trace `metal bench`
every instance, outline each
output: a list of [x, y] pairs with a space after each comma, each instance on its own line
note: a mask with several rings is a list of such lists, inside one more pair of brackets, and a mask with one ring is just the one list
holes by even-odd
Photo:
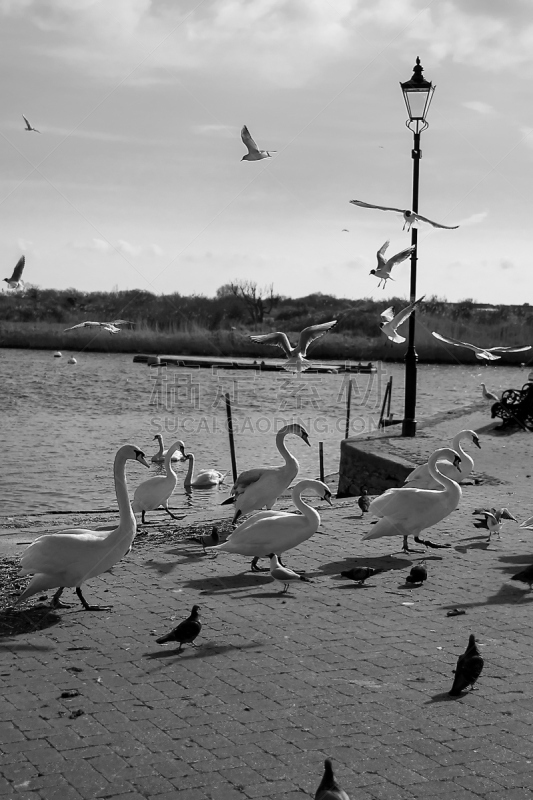
[[512, 425], [519, 425], [522, 429], [533, 431], [533, 382], [527, 382], [520, 390], [516, 389], [508, 389], [503, 392], [500, 401], [493, 404], [491, 408], [491, 417], [494, 418], [498, 417], [502, 419], [502, 427], [506, 427]]

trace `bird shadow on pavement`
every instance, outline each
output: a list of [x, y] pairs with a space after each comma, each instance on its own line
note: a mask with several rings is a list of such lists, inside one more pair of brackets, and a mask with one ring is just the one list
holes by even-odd
[[161, 660], [179, 655], [181, 661], [188, 661], [200, 657], [206, 657], [223, 654], [231, 651], [242, 650], [246, 650], [261, 647], [263, 643], [259, 642], [245, 642], [241, 644], [220, 644], [206, 642], [208, 643], [197, 645], [196, 648], [187, 647], [178, 652], [178, 647], [152, 652], [145, 653], [143, 657], [152, 660]]
[[0, 638], [10, 637], [17, 635], [31, 633], [48, 628], [57, 624], [61, 621], [61, 616], [48, 606], [35, 606], [29, 609], [21, 610], [12, 608], [3, 610], [0, 614]]
[[347, 557], [342, 561], [335, 561], [324, 564], [316, 568], [316, 575], [325, 574], [334, 575], [353, 567], [369, 567], [378, 569], [382, 569], [386, 571], [399, 570], [412, 566], [413, 562], [410, 558], [400, 558], [389, 555], [387, 556], [361, 557]]
[[[533, 602], [533, 592], [503, 585], [496, 593], [488, 597], [485, 601], [468, 603], [462, 602], [459, 603], [460, 607], [466, 609], [494, 605], [510, 605], [520, 602], [520, 605], [529, 604]], [[458, 604], [456, 601], [454, 604], [446, 605], [442, 605], [441, 608], [447, 610], [453, 610]]]
[[456, 696], [449, 695], [449, 692], [442, 692], [432, 696], [429, 700], [427, 700], [423, 705], [428, 705], [440, 702], [452, 702], [463, 697], [467, 696], [467, 692], [462, 693]]
[[272, 579], [268, 573], [261, 575], [245, 573], [236, 574], [206, 578], [195, 578], [182, 582], [185, 587], [202, 591], [202, 593], [207, 594], [230, 592], [237, 590], [260, 586], [266, 583], [270, 583]]

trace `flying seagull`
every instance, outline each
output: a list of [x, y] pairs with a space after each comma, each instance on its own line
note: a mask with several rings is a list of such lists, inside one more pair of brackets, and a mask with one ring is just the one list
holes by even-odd
[[460, 226], [448, 226], [438, 223], [410, 210], [399, 209], [394, 207], [385, 207], [378, 205], [370, 204], [363, 201], [351, 200], [350, 203], [364, 208], [370, 208], [379, 210], [396, 212], [402, 214], [404, 221], [403, 231], [404, 229], [410, 230], [412, 226], [419, 227], [418, 223], [423, 222], [427, 223], [433, 227], [445, 229], [455, 229]]
[[378, 265], [377, 269], [372, 269], [369, 274], [372, 274], [379, 278], [378, 289], [383, 281], [383, 289], [385, 289], [387, 280], [394, 280], [389, 276], [393, 267], [407, 259], [413, 252], [416, 246], [412, 245], [399, 252], [390, 258], [386, 258], [385, 253], [391, 241], [387, 240], [377, 252], [377, 257]]
[[12, 274], [10, 278], [5, 278], [3, 279], [8, 285], [11, 289], [16, 289], [23, 288], [24, 283], [21, 279], [22, 274], [25, 264], [25, 257], [26, 256], [22, 255], [15, 266]]
[[31, 125], [29, 121], [26, 116], [23, 113], [22, 116], [26, 124], [26, 126], [25, 130], [29, 132], [35, 132], [40, 133], [40, 131]]
[[109, 322], [86, 321], [73, 326], [64, 330], [64, 332], [85, 327], [100, 327], [112, 334], [117, 334], [122, 330], [117, 326], [124, 324], [136, 324], [130, 321], [120, 319]]
[[517, 347], [505, 347], [501, 346], [490, 348], [481, 348], [475, 345], [449, 337], [445, 337], [436, 332], [432, 332], [432, 335], [439, 340], [452, 345], [465, 347], [472, 350], [475, 354], [476, 358], [480, 360], [498, 360], [502, 356], [495, 353], [520, 352], [530, 350], [532, 345]]
[[202, 628], [202, 624], [199, 619], [199, 613], [200, 607], [194, 604], [190, 615], [187, 619], [183, 621], [171, 631], [167, 634], [157, 639], [156, 642], [162, 644], [169, 642], [179, 642], [178, 652], [180, 652], [183, 644], [188, 643], [195, 647], [193, 643], [196, 638], [199, 634]]
[[243, 125], [241, 132], [241, 137], [243, 142], [248, 149], [248, 153], [240, 160], [256, 161], [271, 157], [271, 153], [278, 151], [271, 151], [259, 150], [259, 149], [255, 141], [252, 137], [246, 125]]
[[380, 324], [382, 332], [393, 342], [400, 343], [406, 341], [405, 337], [398, 334], [397, 329], [402, 323], [406, 321], [419, 303], [424, 299], [425, 295], [409, 305], [401, 311], [394, 315], [394, 310], [392, 306], [381, 313], [382, 322]]
[[315, 340], [326, 333], [337, 324], [337, 320], [307, 327], [301, 331], [297, 346], [293, 348], [286, 334], [282, 332], [274, 332], [269, 334], [255, 335], [250, 337], [252, 341], [281, 347], [289, 359], [283, 365], [285, 369], [301, 372], [310, 367], [311, 363], [305, 357], [309, 345]]

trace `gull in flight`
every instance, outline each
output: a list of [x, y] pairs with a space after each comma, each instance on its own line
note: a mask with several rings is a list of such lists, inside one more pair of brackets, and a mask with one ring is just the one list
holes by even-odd
[[414, 244], [397, 253], [389, 259], [386, 258], [385, 253], [391, 241], [387, 240], [377, 252], [378, 265], [377, 269], [372, 269], [369, 274], [372, 274], [379, 278], [378, 289], [382, 282], [384, 290], [388, 279], [393, 280], [390, 275], [392, 268], [405, 260], [412, 254], [416, 247]]
[[381, 317], [384, 321], [380, 323], [381, 331], [393, 342], [400, 343], [406, 341], [405, 337], [398, 334], [397, 329], [402, 323], [406, 321], [415, 309], [418, 304], [424, 299], [424, 295], [395, 315], [393, 307], [391, 306], [381, 313]]
[[65, 329], [64, 332], [85, 327], [100, 327], [112, 334], [117, 334], [122, 330], [117, 326], [124, 324], [136, 324], [130, 321], [120, 319], [109, 322], [86, 321]]
[[23, 288], [24, 283], [21, 279], [22, 274], [25, 264], [25, 257], [23, 254], [15, 266], [12, 274], [10, 278], [5, 278], [3, 279], [8, 285], [11, 289], [16, 289]]
[[248, 153], [240, 160], [254, 161], [261, 160], [265, 158], [271, 157], [271, 153], [278, 151], [270, 151], [260, 150], [251, 135], [246, 125], [243, 125], [241, 132], [241, 137], [243, 142], [248, 149]]
[[433, 227], [447, 229], [455, 229], [459, 227], [458, 225], [454, 226], [448, 226], [438, 223], [410, 210], [399, 209], [392, 207], [385, 207], [367, 203], [363, 201], [351, 200], [350, 203], [365, 208], [371, 208], [386, 211], [396, 212], [402, 214], [404, 221], [403, 230], [409, 230], [413, 227], [419, 227], [417, 223], [422, 222], [427, 223]]
[[490, 348], [481, 348], [475, 345], [449, 337], [445, 337], [436, 332], [432, 332], [432, 335], [439, 340], [452, 345], [465, 347], [472, 350], [475, 354], [476, 358], [480, 360], [498, 360], [502, 356], [495, 353], [520, 352], [530, 350], [532, 345], [517, 347], [504, 347], [502, 346]]
[[25, 130], [29, 132], [35, 132], [40, 133], [40, 131], [31, 125], [29, 121], [26, 116], [22, 114], [22, 116], [26, 124], [26, 126]]
[[251, 340], [255, 342], [268, 344], [281, 347], [289, 359], [283, 364], [284, 368], [290, 371], [302, 372], [310, 367], [311, 363], [305, 357], [308, 347], [312, 342], [326, 333], [337, 324], [337, 320], [328, 322], [307, 327], [301, 331], [297, 346], [293, 348], [286, 334], [282, 332], [275, 332], [268, 334], [256, 335], [250, 336]]

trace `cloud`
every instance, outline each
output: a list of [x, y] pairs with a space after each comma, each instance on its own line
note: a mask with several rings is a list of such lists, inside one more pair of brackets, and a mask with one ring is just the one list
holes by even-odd
[[515, 268], [515, 264], [514, 264], [510, 261], [507, 259], [502, 259], [499, 263], [499, 265], [500, 269], [505, 270], [513, 269]]
[[221, 124], [204, 124], [200, 125], [196, 125], [193, 130], [200, 135], [221, 135], [227, 138], [233, 138], [237, 135], [240, 136], [240, 132], [233, 126]]
[[158, 244], [141, 245], [137, 245], [120, 238], [114, 243], [98, 238], [94, 238], [87, 242], [71, 242], [70, 245], [73, 249], [99, 252], [114, 253], [119, 253], [131, 258], [135, 258], [143, 254], [153, 255], [158, 257], [164, 254], [163, 250]]
[[480, 101], [465, 101], [462, 105], [468, 109], [476, 112], [483, 115], [490, 115], [496, 113], [494, 108], [490, 104]]
[[469, 226], [477, 224], [487, 217], [489, 211], [484, 211], [475, 213], [468, 217], [464, 219], [459, 221], [458, 225], [461, 227]]

